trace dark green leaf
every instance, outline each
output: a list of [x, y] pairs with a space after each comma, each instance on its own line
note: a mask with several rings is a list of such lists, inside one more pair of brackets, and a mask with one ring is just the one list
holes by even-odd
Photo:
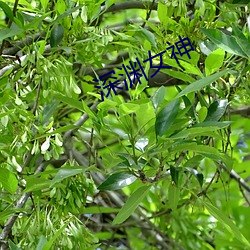
[[174, 122], [178, 113], [179, 108], [179, 104], [178, 99], [176, 99], [174, 100], [164, 108], [162, 109], [156, 117], [155, 128], [156, 132], [156, 136], [161, 136], [166, 133], [171, 126]]
[[10, 30], [10, 28], [0, 30], [0, 41], [1, 41], [7, 38], [18, 35], [24, 31], [18, 27], [19, 26], [15, 26], [17, 25], [13, 26]]
[[113, 174], [106, 179], [98, 188], [100, 190], [115, 190], [120, 189], [131, 184], [132, 183], [136, 180], [136, 177], [133, 175], [124, 172], [121, 172]]
[[170, 166], [170, 173], [172, 181], [174, 182], [176, 186], [178, 186], [179, 172], [182, 170], [179, 168], [175, 168], [177, 167]]
[[57, 25], [52, 29], [50, 39], [50, 43], [51, 47], [56, 47], [61, 41], [63, 37], [64, 33], [64, 29], [62, 25], [60, 24]]
[[193, 168], [186, 167], [185, 169], [193, 175], [195, 176], [199, 183], [201, 187], [202, 187], [204, 179], [204, 177], [202, 173]]
[[12, 21], [14, 20], [14, 16], [12, 11], [10, 7], [5, 3], [2, 1], [0, 1], [0, 8], [2, 8], [6, 16]]
[[149, 185], [144, 185], [136, 190], [132, 195], [130, 195], [127, 201], [121, 209], [117, 215], [112, 223], [113, 224], [120, 224], [126, 220], [134, 211], [136, 209], [143, 199], [147, 194], [151, 186]]
[[224, 114], [226, 110], [228, 104], [228, 100], [227, 99], [223, 99], [218, 101], [217, 101], [211, 104], [208, 109], [208, 113], [206, 118], [204, 122], [213, 121], [217, 122], [217, 121], [221, 120], [220, 119]]
[[215, 29], [208, 29], [200, 28], [201, 31], [213, 42], [220, 48], [232, 54], [235, 54], [244, 57], [246, 57], [246, 55], [241, 48], [237, 42], [235, 37], [226, 35], [226, 34], [219, 30]]
[[0, 168], [0, 182], [5, 189], [12, 194], [14, 194], [16, 191], [18, 187], [18, 181], [15, 175], [10, 171], [8, 169]]
[[10, 249], [11, 250], [21, 250], [21, 248], [20, 248], [16, 245], [10, 240], [8, 241]]

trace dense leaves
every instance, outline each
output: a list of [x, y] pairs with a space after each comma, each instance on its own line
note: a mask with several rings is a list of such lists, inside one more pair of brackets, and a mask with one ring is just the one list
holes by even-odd
[[249, 59], [250, 53], [248, 1], [241, 0], [223, 1], [184, 0], [172, 1], [134, 1], [100, 0], [92, 1], [64, 0], [52, 1], [44, 0], [10, 1], [0, 1], [0, 179], [0, 249], [30, 249], [97, 249], [199, 249], [244, 250], [250, 248], [250, 209], [249, 160], [250, 134], [250, 90]]

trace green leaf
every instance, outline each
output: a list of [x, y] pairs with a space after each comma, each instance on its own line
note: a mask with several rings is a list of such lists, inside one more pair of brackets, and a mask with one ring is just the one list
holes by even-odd
[[41, 4], [44, 9], [46, 9], [49, 2], [49, 0], [40, 0]]
[[221, 222], [226, 229], [230, 232], [231, 232], [233, 236], [234, 236], [239, 240], [245, 245], [249, 248], [250, 248], [250, 243], [240, 231], [233, 221], [228, 218], [223, 212], [208, 202], [202, 201], [209, 213], [214, 217], [220, 222]]
[[0, 222], [3, 223], [4, 223], [6, 219], [8, 219], [9, 216], [15, 213], [22, 212], [24, 211], [23, 207], [21, 210], [20, 208], [18, 209], [9, 208], [7, 207], [5, 211], [0, 212]]
[[204, 106], [202, 106], [198, 112], [198, 117], [200, 122], [203, 122], [205, 119], [207, 115], [208, 109]]
[[42, 190], [49, 188], [51, 184], [51, 180], [46, 179], [41, 177], [38, 178], [37, 176], [26, 177], [26, 187], [24, 191], [25, 192], [37, 191]]
[[51, 248], [53, 244], [53, 243], [65, 229], [68, 225], [70, 223], [68, 222], [69, 223], [63, 222], [65, 223], [64, 226], [63, 226], [58, 230], [54, 233], [53, 237], [46, 243], [42, 250], [47, 250], [51, 249]]
[[63, 38], [64, 33], [64, 29], [62, 25], [60, 24], [59, 24], [55, 26], [54, 27], [51, 32], [50, 41], [50, 43], [51, 47], [55, 47], [60, 43]]
[[43, 235], [41, 235], [37, 246], [36, 249], [37, 250], [43, 250], [43, 248], [46, 244], [48, 242], [45, 236]]
[[162, 86], [155, 92], [156, 93], [152, 96], [151, 100], [154, 108], [156, 111], [157, 109], [160, 105], [164, 99], [166, 92], [166, 87]]
[[65, 167], [60, 169], [52, 181], [51, 186], [55, 184], [56, 183], [60, 182], [66, 178], [71, 177], [69, 176], [73, 176], [86, 171], [86, 169], [82, 167], [77, 166], [75, 167], [71, 166], [67, 166]]
[[178, 202], [180, 197], [180, 189], [172, 182], [169, 187], [168, 192], [168, 200], [169, 206], [173, 211], [177, 209]]
[[128, 199], [117, 215], [112, 223], [113, 224], [120, 224], [123, 222], [131, 215], [141, 202], [148, 192], [151, 186], [149, 185], [144, 185], [136, 190]]
[[124, 172], [121, 172], [113, 174], [106, 179], [98, 188], [100, 190], [117, 190], [129, 185], [135, 181], [136, 179], [137, 178], [133, 175]]
[[16, 245], [10, 240], [8, 241], [10, 249], [11, 250], [21, 250], [21, 248], [20, 248]]
[[182, 81], [191, 83], [195, 81], [195, 79], [189, 75], [185, 73], [171, 69], [165, 69], [161, 70], [161, 71], [175, 78], [182, 80]]
[[209, 54], [205, 61], [205, 72], [207, 76], [210, 75], [220, 69], [220, 68], [223, 64], [224, 61], [225, 51], [221, 49], [218, 49]]
[[224, 114], [226, 110], [228, 104], [228, 100], [226, 99], [221, 99], [223, 100], [216, 101], [210, 105], [208, 109], [208, 113], [206, 118], [204, 122], [213, 121], [217, 122], [217, 121], [221, 120], [220, 119]]
[[207, 132], [214, 131], [220, 128], [216, 127], [192, 127], [187, 129], [186, 129], [170, 137], [170, 139], [188, 139], [193, 138], [195, 137], [204, 135], [205, 136]]
[[179, 103], [178, 99], [174, 99], [171, 103], [169, 103], [166, 107], [162, 109], [156, 117], [155, 128], [156, 132], [156, 136], [161, 136], [166, 133], [174, 122], [178, 113], [179, 107]]
[[201, 187], [202, 187], [204, 179], [204, 177], [202, 173], [193, 168], [186, 167], [185, 169], [193, 175], [195, 176], [199, 183]]
[[56, 99], [62, 102], [67, 104], [72, 107], [77, 109], [83, 112], [85, 112], [84, 108], [81, 102], [75, 99], [71, 98], [67, 96], [65, 96], [59, 93], [55, 92], [53, 96]]
[[170, 172], [171, 178], [175, 185], [178, 186], [179, 173], [181, 169], [179, 168], [175, 168], [177, 167], [170, 166]]
[[228, 126], [233, 123], [230, 121], [216, 122], [218, 121], [203, 121], [205, 122], [195, 124], [193, 127], [217, 127], [217, 129], [220, 129], [228, 127]]
[[[136, 31], [134, 37], [141, 41], [146, 40], [147, 40], [151, 43], [152, 47], [156, 48], [157, 47], [155, 39], [155, 35], [151, 32], [150, 31], [139, 26], [139, 30]], [[137, 28], [138, 30], [138, 27]]]
[[200, 90], [210, 84], [217, 80], [224, 75], [232, 71], [228, 70], [225, 70], [220, 72], [219, 72], [201, 79], [194, 82], [189, 85], [182, 91], [177, 95], [177, 98], [187, 94], [193, 92]]
[[11, 9], [7, 4], [2, 1], [0, 1], [0, 8], [2, 8], [6, 16], [12, 21], [14, 21], [14, 17], [13, 13]]
[[3, 168], [0, 168], [0, 182], [4, 188], [5, 189], [12, 194], [14, 194], [16, 191], [18, 187], [18, 181], [16, 177], [12, 172], [7, 169]]
[[140, 109], [140, 105], [132, 103], [122, 103], [119, 107], [119, 109], [122, 115], [123, 114], [127, 114], [125, 115], [138, 111], [136, 110]]
[[53, 115], [56, 109], [58, 108], [59, 102], [55, 100], [52, 100], [49, 104], [45, 104], [44, 107], [42, 114], [42, 124], [46, 124], [50, 119]]
[[10, 28], [0, 30], [0, 41], [2, 41], [7, 38], [18, 35], [23, 32], [23, 29], [21, 29], [17, 26], [15, 26], [17, 25], [13, 26]]
[[244, 39], [243, 39], [240, 37], [235, 37], [235, 38], [237, 42], [240, 47], [249, 58], [250, 56], [250, 43], [244, 36]]
[[157, 11], [158, 17], [161, 23], [163, 24], [167, 24], [168, 19], [167, 12], [167, 8], [166, 4], [165, 4], [161, 2], [158, 3]]
[[66, 11], [57, 17], [55, 21], [52, 23], [57, 23], [61, 20], [68, 16], [69, 15], [70, 15], [75, 12], [79, 10], [79, 9], [83, 7], [83, 5], [79, 5], [75, 7], [73, 7], [73, 8]]
[[213, 42], [220, 48], [232, 54], [238, 55], [242, 57], [246, 57], [246, 55], [241, 48], [237, 42], [235, 37], [226, 35], [222, 31], [215, 29], [208, 29], [200, 28], [201, 32], [202, 32]]

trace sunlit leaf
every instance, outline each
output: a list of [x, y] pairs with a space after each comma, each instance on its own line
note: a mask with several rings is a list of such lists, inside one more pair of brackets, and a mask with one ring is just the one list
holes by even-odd
[[0, 168], [0, 182], [5, 189], [12, 194], [14, 194], [16, 191], [18, 187], [18, 181], [16, 177], [12, 172], [7, 169], [3, 168]]

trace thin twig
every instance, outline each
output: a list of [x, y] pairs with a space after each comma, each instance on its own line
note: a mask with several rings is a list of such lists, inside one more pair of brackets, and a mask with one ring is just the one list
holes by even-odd
[[148, 12], [147, 13], [146, 19], [142, 25], [141, 26], [143, 29], [145, 27], [146, 23], [146, 21], [148, 21], [150, 17], [152, 10], [153, 7], [155, 3], [155, 0], [153, 0], [153, 1]]
[[230, 176], [232, 179], [236, 180], [239, 184], [240, 185], [247, 191], [250, 192], [250, 186], [237, 174], [234, 170], [230, 170], [223, 164], [225, 163], [220, 163], [222, 164], [218, 164], [220, 168], [221, 168], [227, 172]]

